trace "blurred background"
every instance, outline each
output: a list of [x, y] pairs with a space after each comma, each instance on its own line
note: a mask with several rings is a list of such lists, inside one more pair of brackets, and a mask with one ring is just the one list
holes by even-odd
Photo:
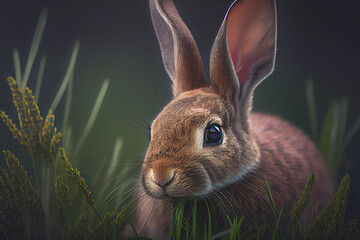
[[[129, 179], [136, 179], [148, 142], [148, 134], [146, 127], [171, 98], [170, 80], [163, 67], [159, 47], [152, 27], [147, 1], [102, 1], [97, 3], [88, 1], [2, 1], [0, 6], [0, 108], [16, 120], [16, 114], [6, 80], [8, 76], [15, 76], [13, 51], [16, 47], [19, 51], [23, 71], [39, 16], [43, 7], [48, 7], [48, 16], [44, 32], [29, 80], [29, 88], [34, 90], [41, 57], [46, 56], [47, 60], [38, 105], [44, 116], [48, 110], [65, 74], [75, 42], [80, 41], [79, 52], [74, 71], [73, 94], [69, 120], [73, 130], [73, 140], [79, 138], [87, 121], [104, 79], [110, 79], [110, 84], [93, 129], [81, 148], [79, 156], [81, 163], [77, 166], [86, 179], [91, 177], [95, 170], [100, 166], [110, 167], [110, 164], [101, 160], [112, 154], [115, 139], [120, 137], [123, 143], [119, 159], [127, 168]], [[360, 66], [360, 2], [353, 0], [336, 1], [332, 0], [277, 0], [278, 20], [278, 48], [275, 72], [255, 90], [254, 110], [278, 115], [292, 122], [310, 135], [311, 129], [306, 102], [305, 85], [306, 79], [312, 79], [315, 91], [317, 120], [320, 129], [332, 101], [347, 97], [349, 104], [345, 128], [350, 128], [360, 113], [360, 78], [358, 73]], [[232, 1], [208, 0], [179, 0], [174, 2], [197, 42], [207, 72], [211, 46], [226, 10]], [[359, 130], [344, 151], [343, 161], [351, 164], [340, 170], [339, 178], [349, 171], [351, 184], [349, 217], [360, 217], [360, 135]], [[0, 149], [8, 149], [21, 158], [25, 153], [12, 138], [5, 125], [0, 123]], [[65, 102], [63, 98], [55, 112], [57, 126], [61, 128]]]

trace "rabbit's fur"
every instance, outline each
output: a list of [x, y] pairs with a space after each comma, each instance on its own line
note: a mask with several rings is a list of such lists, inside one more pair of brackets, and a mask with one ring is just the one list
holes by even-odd
[[[250, 223], [272, 216], [268, 211], [269, 201], [264, 182], [264, 176], [268, 183], [275, 203], [278, 208], [285, 206], [284, 220], [288, 217], [288, 212], [300, 196], [311, 173], [316, 172], [316, 184], [312, 190], [310, 202], [300, 222], [307, 223], [315, 207], [322, 208], [327, 204], [333, 192], [333, 186], [321, 154], [307, 136], [289, 123], [274, 116], [255, 113], [251, 113], [252, 98], [255, 87], [273, 71], [275, 58], [276, 40], [276, 10], [273, 0], [249, 0], [235, 1], [228, 12], [216, 38], [210, 57], [210, 86], [206, 83], [199, 53], [194, 40], [179, 15], [172, 0], [150, 0], [150, 6], [153, 22], [160, 45], [165, 67], [173, 82], [173, 90], [174, 98], [155, 119], [151, 127], [151, 141], [141, 171], [140, 191], [142, 196], [139, 201], [136, 226], [141, 235], [149, 236], [155, 239], [164, 239], [168, 238], [172, 204], [177, 201], [204, 198], [212, 199], [219, 204], [219, 209], [228, 207], [228, 214], [235, 216], [245, 216]], [[207, 146], [204, 141], [205, 128], [213, 124], [220, 126], [224, 136], [220, 144]], [[215, 231], [223, 230], [221, 222]]]

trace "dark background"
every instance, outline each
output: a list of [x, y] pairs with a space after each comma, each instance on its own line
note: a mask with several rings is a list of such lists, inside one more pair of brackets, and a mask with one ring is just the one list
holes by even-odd
[[[132, 126], [127, 123], [131, 118], [144, 119], [149, 124], [159, 111], [171, 99], [170, 81], [162, 65], [159, 47], [151, 24], [147, 1], [70, 1], [1, 1], [0, 8], [0, 109], [5, 110], [11, 117], [16, 118], [15, 112], [6, 81], [8, 75], [14, 76], [12, 53], [14, 48], [19, 48], [23, 72], [34, 31], [42, 7], [48, 6], [48, 20], [33, 71], [30, 76], [29, 85], [34, 90], [37, 71], [41, 55], [47, 55], [47, 61], [39, 105], [41, 111], [46, 112], [64, 76], [73, 46], [76, 40], [80, 40], [80, 49], [74, 75], [74, 96], [70, 119], [76, 137], [81, 133], [103, 81], [106, 77], [112, 81], [95, 126], [83, 149], [84, 165], [97, 161], [99, 155], [109, 154], [116, 136], [121, 136], [125, 144], [122, 156], [133, 169], [133, 175], [137, 174], [148, 140], [146, 131]], [[360, 113], [359, 77], [360, 59], [360, 2], [356, 0], [335, 1], [331, 0], [278, 0], [277, 4], [278, 16], [278, 48], [275, 72], [255, 91], [254, 110], [272, 113], [289, 120], [309, 133], [308, 116], [305, 101], [305, 80], [309, 78], [313, 79], [315, 88], [319, 121], [320, 125], [331, 102], [346, 95], [349, 99], [348, 128]], [[212, 44], [227, 8], [232, 1], [208, 0], [195, 1], [185, 0], [177, 0], [175, 4], [198, 44], [206, 70]], [[360, 149], [360, 134], [358, 133], [346, 150], [346, 156], [354, 161], [349, 171], [351, 178], [350, 207], [350, 217], [360, 216]], [[11, 149], [20, 156], [25, 153], [16, 147], [17, 143], [12, 139], [4, 124], [0, 124], [0, 149]], [[63, 104], [54, 112], [57, 118], [56, 125], [61, 126]]]

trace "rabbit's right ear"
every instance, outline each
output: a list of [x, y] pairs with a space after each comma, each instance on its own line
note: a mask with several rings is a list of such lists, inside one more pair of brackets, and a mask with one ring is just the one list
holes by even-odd
[[210, 60], [210, 87], [216, 91], [219, 95], [232, 103], [242, 124], [243, 130], [248, 131], [248, 116], [251, 109], [253, 92], [256, 86], [270, 74], [274, 68], [276, 44], [276, 10], [274, 0], [236, 0], [230, 7], [228, 11], [214, 43], [211, 53]]
[[204, 72], [199, 52], [195, 42], [190, 32], [180, 17], [172, 0], [149, 0], [152, 20], [160, 46], [164, 64], [166, 70], [173, 82], [173, 93], [174, 97], [183, 92], [207, 86]]

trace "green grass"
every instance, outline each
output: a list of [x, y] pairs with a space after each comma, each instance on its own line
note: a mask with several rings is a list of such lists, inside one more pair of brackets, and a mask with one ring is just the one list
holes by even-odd
[[318, 128], [318, 114], [316, 111], [316, 100], [313, 82], [310, 80], [307, 80], [305, 89], [309, 119], [312, 137], [316, 144], [317, 144], [325, 159], [333, 179], [339, 179], [339, 174], [343, 174], [344, 166], [345, 162], [343, 158], [344, 152], [356, 133], [360, 128], [360, 114], [349, 128], [347, 119], [348, 115], [348, 101], [346, 97], [332, 102], [321, 125], [320, 131]]
[[[1, 237], [12, 239], [28, 239], [36, 237], [36, 239], [51, 239], [60, 230], [59, 239], [76, 239], [81, 236], [88, 238], [101, 239], [117, 239], [123, 235], [126, 217], [127, 204], [125, 202], [110, 210], [106, 209], [107, 203], [103, 205], [103, 212], [101, 216], [95, 204], [94, 196], [84, 179], [66, 156], [64, 148], [60, 147], [61, 132], [57, 132], [54, 122], [55, 117], [50, 111], [46, 118], [42, 117], [30, 90], [26, 88], [25, 93], [21, 91], [15, 80], [9, 77], [8, 82], [13, 95], [14, 104], [18, 113], [20, 127], [17, 127], [5, 113], [1, 111], [0, 116], [14, 136], [30, 153], [33, 163], [34, 184], [17, 158], [8, 151], [4, 151], [8, 170], [0, 168], [0, 210], [1, 214], [0, 228], [2, 232]], [[96, 220], [90, 218], [91, 213], [86, 209], [81, 213], [76, 225], [72, 227], [73, 218], [71, 212], [73, 205], [79, 206], [79, 202], [73, 192], [81, 194], [82, 198], [95, 213], [98, 218], [95, 225], [90, 224]], [[118, 155], [119, 143], [115, 145], [114, 156]], [[112, 177], [115, 173], [107, 173]]]
[[[81, 158], [77, 157], [85, 152], [80, 149], [86, 141], [96, 121], [110, 82], [107, 78], [104, 81], [89, 117], [84, 117], [88, 120], [79, 139], [74, 136], [70, 120], [70, 115], [72, 103], [73, 87], [72, 89], [74, 79], [73, 74], [79, 50], [80, 44], [77, 40], [74, 45], [70, 60], [63, 79], [59, 88], [51, 102], [49, 111], [57, 112], [57, 107], [63, 98], [65, 101], [65, 110], [63, 116], [61, 132], [63, 136], [56, 135], [56, 128], [53, 124], [54, 119], [50, 112], [45, 119], [49, 117], [52, 121], [48, 129], [48, 139], [46, 142], [39, 140], [38, 145], [47, 147], [38, 151], [49, 152], [42, 156], [34, 153], [34, 147], [30, 146], [25, 143], [19, 142], [23, 145], [27, 146], [30, 153], [30, 157], [33, 164], [31, 171], [33, 176], [34, 186], [41, 195], [44, 205], [44, 211], [50, 213], [52, 208], [51, 203], [55, 197], [54, 195], [55, 183], [62, 185], [58, 182], [60, 176], [64, 174], [64, 168], [60, 157], [56, 157], [58, 146], [53, 145], [52, 138], [67, 149], [67, 154], [71, 160], [72, 165], [78, 167]], [[36, 74], [33, 68], [33, 64], [37, 56], [38, 50], [45, 27], [47, 16], [47, 10], [44, 8], [40, 15], [23, 73], [22, 74], [21, 63], [18, 50], [16, 48], [13, 52], [16, 81], [13, 85], [14, 92], [21, 98], [25, 100], [34, 97], [30, 107], [32, 107], [36, 113], [36, 118], [41, 118], [40, 112], [37, 107], [37, 103], [40, 95], [46, 63], [46, 57], [42, 55], [36, 77], [31, 78], [31, 74]], [[102, 200], [117, 186], [124, 185], [119, 177], [119, 171], [124, 177], [126, 173], [126, 167], [122, 168], [123, 163], [119, 161], [122, 142], [119, 137], [114, 144], [114, 150], [112, 158], [106, 157], [101, 161], [106, 164], [101, 164], [92, 180], [94, 180], [98, 202], [101, 206], [101, 215], [107, 212], [106, 208], [119, 209], [120, 213], [122, 208], [130, 200], [124, 201], [118, 199], [125, 199], [120, 191], [114, 194], [118, 201], [107, 202]], [[75, 223], [76, 218], [89, 208], [79, 192], [70, 187], [69, 193], [72, 200], [72, 204], [69, 210], [69, 223]], [[43, 131], [45, 120], [37, 127], [36, 122], [21, 120], [19, 129], [9, 117], [3, 112], [1, 112], [3, 121], [9, 126], [15, 138], [18, 133], [26, 135], [28, 130], [22, 127], [27, 124], [33, 126], [34, 131], [30, 134], [37, 136]], [[36, 87], [34, 96], [27, 95], [26, 88], [30, 78], [36, 80]], [[88, 225], [93, 225], [97, 224], [99, 218], [90, 212], [86, 217]], [[27, 104], [20, 101], [22, 109], [26, 110]], [[22, 115], [21, 108], [19, 114], [19, 119]], [[125, 183], [127, 189], [132, 187]], [[46, 155], [51, 153], [51, 159]], [[111, 168], [106, 168], [108, 162]], [[65, 184], [71, 185], [71, 183], [67, 183], [64, 178]], [[90, 207], [96, 207], [93, 203]], [[77, 143], [73, 149], [74, 143]]]
[[[259, 220], [258, 224], [250, 227], [247, 223], [247, 219], [243, 217], [231, 217], [227, 215], [228, 229], [214, 235], [208, 230], [216, 227], [211, 220], [211, 210], [205, 201], [181, 202], [175, 204], [172, 213], [170, 239], [174, 239], [178, 240], [183, 239], [189, 240], [194, 239], [289, 239], [355, 239], [360, 237], [358, 229], [356, 229], [356, 220], [352, 221], [347, 227], [344, 220], [349, 194], [349, 177], [347, 174], [342, 180], [337, 192], [327, 207], [322, 212], [312, 219], [309, 225], [306, 229], [300, 229], [299, 224], [299, 220], [311, 196], [311, 191], [315, 183], [316, 174], [312, 174], [306, 183], [304, 191], [297, 202], [293, 207], [290, 214], [291, 217], [289, 222], [281, 221], [285, 210], [283, 206], [279, 209], [276, 208], [271, 195], [271, 191], [267, 183], [266, 178], [264, 183], [267, 191], [269, 201], [268, 210], [273, 212], [272, 220], [264, 221]], [[197, 212], [199, 205], [205, 206], [205, 211]], [[200, 216], [206, 216], [205, 219]]]

